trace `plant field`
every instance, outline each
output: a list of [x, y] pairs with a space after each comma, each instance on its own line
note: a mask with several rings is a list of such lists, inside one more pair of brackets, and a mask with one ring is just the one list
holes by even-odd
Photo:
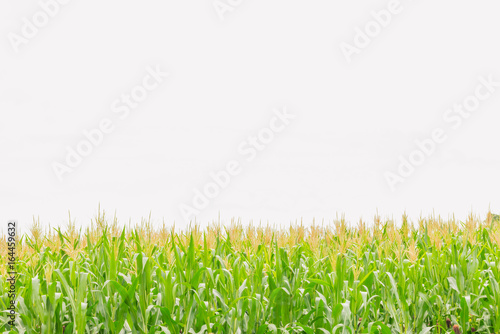
[[[500, 223], [497, 216], [490, 213], [483, 219], [471, 215], [465, 222], [431, 217], [410, 223], [405, 216], [397, 223], [375, 217], [374, 221], [349, 224], [342, 219], [326, 224], [305, 227], [299, 223], [286, 228], [244, 225], [234, 221], [225, 227], [215, 223], [203, 229], [197, 225], [182, 233], [165, 226], [154, 228], [147, 220], [133, 227], [120, 227], [116, 220], [99, 213], [88, 229], [80, 231], [71, 220], [66, 229], [45, 230], [36, 221], [28, 235], [17, 238], [16, 322], [14, 328], [9, 325], [8, 310], [0, 316], [0, 332], [27, 333], [229, 333], [388, 333], [500, 333]], [[8, 253], [6, 242], [1, 242], [0, 307], [6, 311], [9, 306], [7, 271]]]

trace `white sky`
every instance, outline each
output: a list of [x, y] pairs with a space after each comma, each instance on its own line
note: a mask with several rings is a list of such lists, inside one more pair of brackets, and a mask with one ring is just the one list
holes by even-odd
[[[222, 170], [230, 160], [241, 161], [242, 171], [196, 217], [203, 223], [221, 217], [226, 222], [232, 217], [284, 223], [297, 219], [331, 221], [337, 213], [344, 213], [350, 221], [371, 220], [377, 209], [382, 216], [400, 217], [405, 210], [413, 219], [433, 212], [447, 216], [453, 212], [462, 220], [471, 210], [484, 216], [488, 208], [500, 212], [499, 148], [500, 86], [455, 130], [442, 118], [447, 109], [474, 93], [480, 77], [492, 75], [500, 83], [499, 2], [495, 0], [473, 1], [401, 1], [399, 13], [349, 63], [340, 48], [342, 42], [353, 44], [357, 26], [362, 30], [373, 18], [370, 13], [388, 8], [390, 1], [343, 1], [245, 0], [226, 13], [222, 21], [210, 0], [188, 1], [73, 0], [59, 9], [49, 22], [15, 52], [8, 34], [21, 34], [24, 22], [42, 9], [38, 1], [4, 1], [0, 3], [0, 141], [0, 220], [17, 219], [23, 227], [30, 225], [33, 215], [46, 225], [66, 224], [69, 209], [78, 224], [87, 225], [100, 204], [110, 214], [116, 213], [121, 222], [138, 221], [151, 213], [154, 222], [186, 224], [178, 206], [192, 203], [195, 188], [202, 189], [210, 179], [210, 173]], [[383, 174], [398, 168], [400, 154], [407, 157], [417, 148], [414, 141], [428, 139], [435, 128], [444, 128], [449, 138], [392, 192]], [[59, 182], [52, 168], [54, 162], [64, 163], [67, 146], [74, 147], [85, 138], [82, 131], [93, 129], [106, 117], [116, 126], [81, 164]], [[245, 139], [269, 125], [274, 110], [285, 107], [297, 117], [251, 162], [246, 162], [237, 148]], [[111, 110], [111, 103], [141, 83], [149, 68], [158, 66], [171, 75], [123, 120]]]

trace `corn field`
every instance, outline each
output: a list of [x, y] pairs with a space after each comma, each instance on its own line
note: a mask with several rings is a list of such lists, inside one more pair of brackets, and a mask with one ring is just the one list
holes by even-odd
[[[164, 225], [156, 228], [146, 220], [132, 227], [120, 227], [116, 219], [99, 212], [89, 227], [81, 231], [70, 218], [67, 228], [45, 230], [37, 220], [27, 235], [18, 237], [17, 250], [16, 315], [15, 326], [10, 326], [7, 310], [0, 314], [0, 333], [173, 333], [259, 333], [350, 333], [500, 333], [500, 227], [499, 216], [488, 213], [484, 220], [472, 215], [464, 222], [436, 217], [423, 218], [411, 223], [405, 215], [399, 223], [376, 216], [373, 221], [350, 225], [342, 218], [327, 224], [305, 226], [298, 222], [287, 228], [248, 225], [235, 221], [225, 227], [215, 222], [207, 227], [194, 226], [180, 233]], [[4, 241], [0, 249], [0, 285], [3, 289], [0, 302], [3, 311], [8, 309], [7, 250]]]

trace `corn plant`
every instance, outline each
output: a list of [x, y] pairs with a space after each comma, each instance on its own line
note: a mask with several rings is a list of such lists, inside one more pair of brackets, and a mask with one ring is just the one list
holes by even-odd
[[[472, 215], [464, 222], [431, 217], [412, 222], [404, 215], [400, 224], [378, 217], [370, 224], [361, 221], [353, 227], [341, 218], [328, 225], [306, 227], [301, 223], [293, 224], [288, 228], [246, 225], [234, 220], [226, 228], [217, 223], [204, 228], [197, 226], [178, 232], [163, 225], [155, 229], [148, 219], [133, 227], [121, 227], [115, 219], [110, 220], [100, 211], [89, 228], [82, 232], [70, 218], [68, 229], [50, 229], [45, 233], [39, 221], [35, 221], [29, 234], [19, 238], [18, 247], [15, 326], [10, 326], [7, 312], [0, 313], [0, 332], [25, 333], [104, 333], [108, 334], [145, 333], [197, 333], [307, 333], [385, 333], [500, 333], [500, 223], [497, 216], [489, 213], [484, 221]], [[0, 299], [1, 310], [7, 310], [9, 304], [5, 244], [0, 247], [0, 286], [3, 290]]]

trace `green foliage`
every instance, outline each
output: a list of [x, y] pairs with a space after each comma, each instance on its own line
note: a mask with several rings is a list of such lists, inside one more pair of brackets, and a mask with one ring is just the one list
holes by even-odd
[[[137, 228], [127, 233], [125, 229], [111, 231], [108, 226], [83, 234], [73, 231], [21, 241], [22, 253], [18, 262], [17, 303], [17, 328], [9, 328], [6, 312], [0, 316], [0, 332], [28, 333], [152, 333], [258, 333], [350, 333], [452, 333], [446, 322], [447, 317], [460, 327], [461, 333], [472, 333], [472, 327], [480, 333], [500, 333], [500, 235], [497, 225], [468, 221], [459, 229], [453, 223], [436, 220], [422, 221], [418, 230], [414, 229], [405, 221], [401, 229], [388, 222], [383, 225], [375, 224], [373, 228], [347, 228], [342, 221], [334, 229], [311, 227], [301, 238], [300, 229], [263, 231], [252, 234], [240, 226], [230, 227], [224, 233], [217, 229], [208, 229], [204, 234], [196, 228], [186, 234], [166, 233]], [[3, 289], [0, 304], [4, 311], [8, 305], [6, 274], [0, 275], [0, 285]]]

